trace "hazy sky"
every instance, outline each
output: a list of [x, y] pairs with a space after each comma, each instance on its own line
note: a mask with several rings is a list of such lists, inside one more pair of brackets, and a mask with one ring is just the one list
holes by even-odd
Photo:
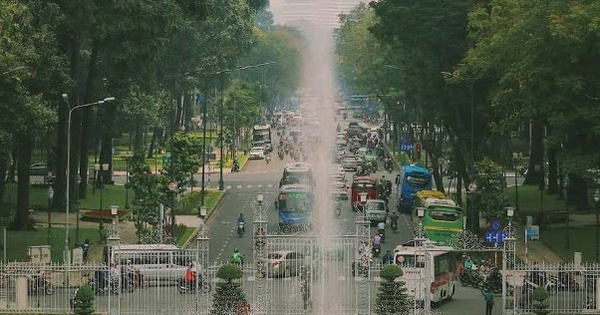
[[270, 0], [270, 7], [269, 7], [274, 16], [274, 19], [275, 23], [279, 23], [278, 14], [282, 10], [284, 5], [285, 5], [285, 1], [283, 0]]

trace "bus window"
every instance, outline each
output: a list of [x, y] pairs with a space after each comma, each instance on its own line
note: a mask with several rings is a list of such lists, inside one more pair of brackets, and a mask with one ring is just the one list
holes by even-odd
[[404, 267], [423, 268], [425, 267], [425, 257], [422, 255], [415, 255], [407, 254], [401, 255], [397, 254], [395, 260], [397, 262], [395, 263]]
[[406, 182], [411, 186], [415, 188], [426, 188], [429, 183], [429, 177], [424, 177], [410, 176], [410, 175], [406, 177]]
[[303, 198], [280, 198], [278, 205], [280, 210], [286, 212], [302, 212], [310, 210], [312, 205], [310, 199], [309, 200], [305, 194]]
[[428, 213], [431, 218], [435, 220], [446, 221], [455, 221], [459, 219], [460, 219], [461, 214], [459, 212], [450, 210], [440, 210], [430, 209], [429, 208]]
[[365, 183], [359, 182], [353, 184], [353, 189], [361, 191], [364, 190], [371, 190], [375, 188], [375, 185], [372, 183]]

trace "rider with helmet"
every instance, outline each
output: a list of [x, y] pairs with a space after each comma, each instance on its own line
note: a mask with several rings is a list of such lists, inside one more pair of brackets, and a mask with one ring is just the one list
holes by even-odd
[[242, 265], [243, 263], [243, 257], [242, 253], [237, 249], [239, 248], [235, 248], [231, 258], [231, 262], [238, 265]]

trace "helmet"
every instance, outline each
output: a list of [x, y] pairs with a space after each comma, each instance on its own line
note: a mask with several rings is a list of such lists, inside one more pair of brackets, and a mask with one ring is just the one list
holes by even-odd
[[235, 253], [239, 252], [238, 248], [235, 248], [234, 250], [234, 254]]
[[133, 262], [129, 259], [127, 259], [126, 264], [128, 264], [128, 265], [132, 263]]

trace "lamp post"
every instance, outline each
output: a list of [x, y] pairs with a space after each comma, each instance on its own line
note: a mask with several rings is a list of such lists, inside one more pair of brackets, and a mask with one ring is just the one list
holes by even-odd
[[[219, 165], [220, 163], [219, 182], [219, 190], [224, 190], [223, 169], [224, 164], [223, 155], [223, 137], [222, 133], [223, 129], [223, 97], [221, 97], [219, 112], [220, 135], [219, 139], [220, 151], [220, 158]], [[278, 62], [267, 62], [264, 63], [246, 66], [240, 67], [233, 69], [226, 69], [218, 71], [203, 74], [207, 75], [220, 75], [237, 71], [242, 71], [252, 69], [259, 68], [270, 65], [276, 64]], [[223, 93], [223, 91], [220, 92]]]
[[48, 229], [47, 242], [49, 246], [51, 243], [51, 216], [52, 204], [52, 200], [54, 195], [54, 191], [51, 185], [50, 184], [47, 191], [48, 205]]
[[521, 156], [523, 154], [514, 152], [513, 155], [514, 171], [514, 175], [515, 195], [515, 208], [518, 209], [519, 207], [518, 187], [518, 173], [517, 164]]
[[600, 189], [596, 189], [593, 198], [596, 204], [596, 216], [595, 233], [596, 255], [596, 262], [600, 262], [600, 250], [599, 237], [600, 213]]
[[[69, 233], [69, 226], [70, 204], [70, 168], [71, 158], [70, 154], [71, 140], [71, 127], [72, 115], [75, 110], [82, 108], [94, 106], [104, 104], [104, 103], [113, 101], [116, 99], [113, 97], [107, 97], [102, 100], [90, 103], [82, 104], [70, 108], [68, 115], [67, 138], [67, 147], [66, 176], [66, 191], [65, 195], [66, 198], [65, 209], [66, 214], [65, 225], [65, 261], [70, 264]], [[64, 92], [62, 96], [65, 102], [70, 106], [68, 99], [68, 95]]]
[[126, 163], [126, 174], [125, 193], [125, 209], [128, 210], [129, 208], [129, 197], [128, 193], [129, 189], [129, 181], [130, 165], [130, 161], [132, 157], [132, 155], [128, 152], [125, 157]]
[[417, 207], [417, 214], [419, 219], [416, 236], [417, 238], [416, 240], [421, 242], [425, 240], [426, 238], [423, 224], [423, 220], [425, 208], [423, 207]]

